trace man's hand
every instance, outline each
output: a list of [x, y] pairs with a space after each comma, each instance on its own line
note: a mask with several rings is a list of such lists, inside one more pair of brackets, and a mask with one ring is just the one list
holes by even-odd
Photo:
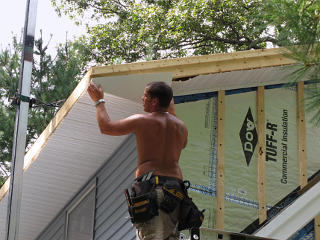
[[100, 99], [103, 99], [104, 97], [104, 93], [100, 84], [98, 87], [92, 82], [90, 82], [90, 85], [88, 87], [88, 92], [92, 100], [95, 102]]
[[168, 108], [168, 112], [173, 115], [176, 116], [176, 114], [174, 106], [174, 100], [173, 97]]

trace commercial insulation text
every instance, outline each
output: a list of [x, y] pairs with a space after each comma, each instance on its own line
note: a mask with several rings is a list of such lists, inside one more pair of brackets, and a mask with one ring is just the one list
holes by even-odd
[[[280, 181], [283, 184], [287, 184], [288, 172], [288, 137], [288, 110], [283, 108], [282, 113], [281, 122], [282, 132], [281, 141], [280, 145], [278, 145], [278, 141], [276, 136], [278, 131], [278, 124], [267, 121], [266, 128], [266, 161], [270, 161], [277, 162], [278, 152], [279, 151], [280, 151], [282, 162], [282, 173]], [[278, 147], [280, 148], [282, 149], [278, 149]]]

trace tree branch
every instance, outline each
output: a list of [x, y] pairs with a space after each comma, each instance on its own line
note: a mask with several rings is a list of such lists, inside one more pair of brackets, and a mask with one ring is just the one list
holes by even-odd
[[257, 45], [264, 42], [272, 42], [273, 44], [277, 44], [278, 42], [278, 40], [274, 38], [267, 36], [268, 37], [264, 37], [251, 41], [252, 42], [248, 45], [247, 49], [251, 49], [252, 48], [256, 49], [260, 49], [262, 48]]
[[7, 169], [4, 168], [2, 164], [0, 164], [1, 171], [7, 176], [5, 177], [9, 177], [8, 173], [6, 172], [8, 172]]

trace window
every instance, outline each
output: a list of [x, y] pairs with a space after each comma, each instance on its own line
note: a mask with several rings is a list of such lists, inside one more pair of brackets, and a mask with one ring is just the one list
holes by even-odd
[[67, 211], [67, 225], [66, 240], [92, 240], [93, 238], [94, 217], [95, 205], [95, 185], [89, 189], [77, 203], [75, 203], [71, 209]]

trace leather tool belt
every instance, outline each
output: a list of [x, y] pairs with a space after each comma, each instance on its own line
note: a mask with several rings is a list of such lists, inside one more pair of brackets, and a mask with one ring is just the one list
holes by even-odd
[[[152, 175], [152, 171], [136, 178], [130, 190], [126, 189], [125, 193], [127, 200], [129, 212], [132, 223], [139, 223], [147, 221], [158, 215], [159, 208], [166, 213], [171, 213], [176, 207], [180, 206], [179, 223], [178, 230], [180, 231], [185, 229], [196, 228], [200, 227], [204, 218], [203, 214], [204, 210], [200, 211], [189, 196], [187, 190], [190, 186], [190, 181], [185, 181], [183, 182], [178, 179], [172, 177]], [[158, 207], [157, 200], [157, 194], [155, 190], [156, 186], [162, 186], [164, 194], [164, 199]]]

